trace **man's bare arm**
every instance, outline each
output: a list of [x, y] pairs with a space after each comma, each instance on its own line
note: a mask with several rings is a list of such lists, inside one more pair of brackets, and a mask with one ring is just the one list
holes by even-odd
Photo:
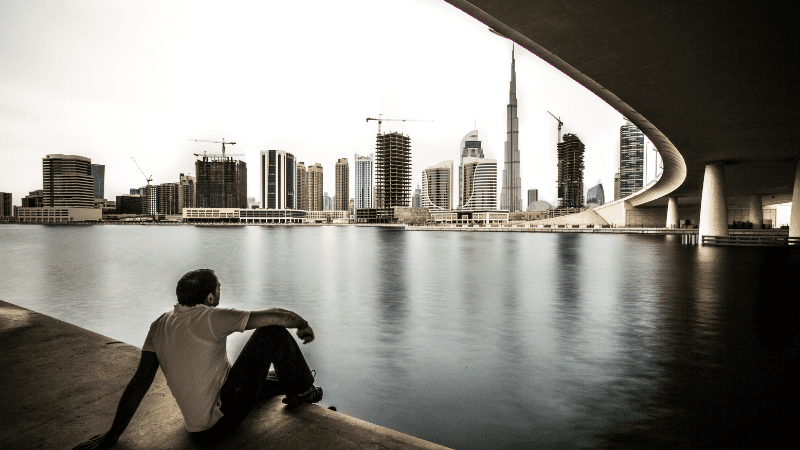
[[74, 448], [74, 450], [100, 449], [109, 448], [114, 445], [126, 428], [139, 406], [144, 396], [151, 386], [159, 366], [159, 362], [155, 353], [148, 351], [142, 351], [139, 365], [136, 372], [126, 388], [120, 400], [113, 423], [109, 431], [102, 435], [98, 435]]
[[304, 344], [314, 341], [314, 335], [313, 331], [306, 320], [296, 313], [280, 308], [273, 308], [265, 310], [251, 312], [246, 327], [247, 330], [267, 326], [279, 326], [287, 328], [297, 328], [297, 336], [302, 339]]

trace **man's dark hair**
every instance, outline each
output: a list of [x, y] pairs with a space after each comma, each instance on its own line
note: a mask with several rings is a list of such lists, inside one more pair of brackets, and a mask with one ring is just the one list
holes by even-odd
[[179, 281], [176, 288], [176, 294], [178, 298], [178, 302], [183, 305], [190, 306], [203, 303], [209, 293], [216, 293], [217, 283], [217, 278], [213, 270], [209, 269], [199, 269], [186, 273]]

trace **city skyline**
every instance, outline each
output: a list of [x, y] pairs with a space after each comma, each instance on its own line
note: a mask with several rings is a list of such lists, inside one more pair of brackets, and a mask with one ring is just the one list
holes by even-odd
[[[261, 150], [281, 147], [309, 165], [318, 162], [332, 170], [339, 157], [373, 152], [376, 124], [363, 122], [366, 117], [426, 119], [434, 122], [384, 122], [383, 131], [398, 131], [412, 137], [412, 185], [420, 184], [421, 171], [439, 161], [456, 159], [460, 138], [467, 129], [480, 129], [486, 157], [501, 161], [505, 132], [510, 42], [488, 31], [486, 27], [445, 2], [344, 2], [347, 7], [358, 8], [368, 20], [392, 12], [399, 20], [388, 27], [369, 20], [348, 21], [346, 28], [328, 18], [338, 17], [337, 8], [320, 2], [311, 12], [294, 5], [228, 6], [217, 8], [200, 3], [187, 8], [169, 3], [139, 7], [98, 3], [55, 5], [48, 12], [64, 18], [53, 25], [47, 15], [24, 3], [12, 4], [0, 40], [8, 55], [0, 63], [4, 142], [0, 143], [0, 191], [13, 193], [15, 203], [38, 186], [40, 159], [50, 153], [82, 155], [106, 167], [106, 198], [114, 198], [146, 182], [130, 159], [132, 155], [156, 184], [178, 182], [178, 173], [194, 174], [194, 153], [219, 152], [218, 145], [189, 141], [224, 137], [238, 143], [233, 151], [246, 155], [240, 158], [254, 168]], [[515, 51], [521, 134], [525, 134], [525, 157], [521, 163], [522, 189], [539, 189], [541, 199], [555, 198], [556, 127], [546, 110], [555, 111], [565, 122], [564, 131], [581, 134], [587, 145], [587, 177], [611, 185], [618, 162], [618, 130], [622, 116], [587, 90], [520, 47]], [[374, 67], [373, 58], [400, 53], [407, 64], [396, 73], [386, 74]], [[290, 46], [273, 44], [283, 34], [289, 34], [302, 16], [310, 31]], [[283, 17], [269, 32], [255, 25], [264, 17]], [[248, 196], [260, 191], [257, 177], [248, 179]], [[218, 31], [218, 19], [243, 25]], [[319, 69], [337, 60], [337, 68], [319, 76]], [[471, 61], [471, 71], [454, 70], [465, 60]], [[334, 177], [328, 178], [323, 189], [334, 193]], [[275, 68], [267, 79], [256, 75], [266, 68]], [[407, 34], [407, 24], [415, 24], [415, 33]], [[362, 36], [386, 36], [374, 41]]]

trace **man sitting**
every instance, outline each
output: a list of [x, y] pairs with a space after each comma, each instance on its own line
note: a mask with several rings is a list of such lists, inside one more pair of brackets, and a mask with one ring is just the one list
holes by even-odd
[[[299, 314], [279, 308], [253, 311], [219, 308], [221, 284], [212, 269], [200, 269], [185, 274], [178, 283], [176, 290], [178, 301], [173, 310], [162, 315], [153, 322], [144, 343], [138, 368], [123, 394], [110, 430], [77, 446], [75, 450], [108, 448], [114, 445], [127, 426], [152, 382], [160, 364], [170, 390], [182, 413], [187, 431], [214, 438], [229, 433], [244, 419], [255, 403], [273, 363], [281, 388], [287, 395], [283, 400], [289, 407], [319, 402], [323, 394], [322, 389], [313, 385], [314, 378], [299, 347], [286, 328], [297, 328], [296, 334], [305, 344], [314, 341], [314, 331]], [[226, 344], [228, 334], [256, 329], [232, 367], [227, 359]]]

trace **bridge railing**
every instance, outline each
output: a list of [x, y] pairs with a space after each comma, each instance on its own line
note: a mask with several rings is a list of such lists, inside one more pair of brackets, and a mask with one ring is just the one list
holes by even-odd
[[800, 237], [779, 236], [771, 235], [742, 235], [714, 236], [704, 235], [702, 238], [702, 245], [725, 245], [748, 246], [795, 246], [800, 245]]

